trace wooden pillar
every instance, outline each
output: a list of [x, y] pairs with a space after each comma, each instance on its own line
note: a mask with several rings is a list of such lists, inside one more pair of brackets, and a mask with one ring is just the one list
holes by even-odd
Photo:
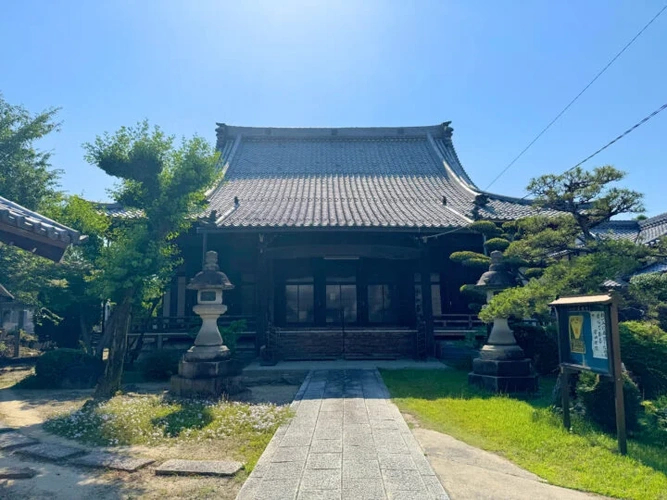
[[186, 314], [185, 308], [186, 304], [186, 285], [187, 280], [185, 276], [178, 276], [177, 281], [177, 317], [184, 317]]
[[257, 258], [255, 288], [255, 310], [256, 332], [256, 349], [259, 354], [260, 347], [266, 344], [267, 320], [269, 283], [268, 282], [268, 262], [261, 245], [259, 246]]
[[208, 233], [204, 232], [202, 234], [202, 269], [204, 268], [206, 253], [208, 250]]
[[[168, 288], [163, 295], [163, 306], [162, 315], [163, 317], [167, 317], [171, 316], [171, 292], [170, 288]], [[171, 287], [171, 284], [168, 286]]]
[[430, 257], [427, 244], [423, 242], [421, 250], [420, 264], [421, 286], [422, 298], [423, 318], [425, 325], [426, 347], [426, 356], [434, 356], [435, 352], [434, 345], [433, 314], [432, 302]]

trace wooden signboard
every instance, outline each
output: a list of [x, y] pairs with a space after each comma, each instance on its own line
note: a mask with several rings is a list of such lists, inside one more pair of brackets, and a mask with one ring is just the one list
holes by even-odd
[[623, 393], [623, 384], [618, 326], [617, 301], [613, 295], [602, 295], [563, 297], [549, 304], [556, 308], [558, 319], [558, 336], [559, 354], [562, 377], [561, 384], [561, 393], [565, 427], [570, 428], [569, 399], [569, 373], [573, 371], [588, 371], [613, 378], [615, 385], [615, 403], [617, 430], [620, 453], [625, 454], [627, 450]]

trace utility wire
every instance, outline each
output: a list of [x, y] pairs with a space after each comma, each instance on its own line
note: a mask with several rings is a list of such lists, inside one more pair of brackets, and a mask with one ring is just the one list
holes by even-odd
[[605, 145], [589, 156], [574, 166], [565, 171], [564, 174], [580, 166], [613, 144], [632, 132], [636, 129], [667, 108], [667, 102], [660, 107], [618, 136]]
[[[621, 134], [578, 163], [564, 171], [563, 174], [567, 173], [575, 169], [594, 157], [641, 126], [661, 112], [667, 109], [667, 103], [665, 103]], [[527, 194], [520, 199], [526, 199], [529, 195]]]
[[[582, 165], [612, 145], [631, 133], [635, 130], [666, 109], [667, 109], [667, 103], [665, 103], [621, 134], [607, 143], [596, 151], [572, 167], [569, 168], [563, 172], [565, 173], [569, 172]], [[456, 228], [438, 234], [421, 237], [424, 241], [446, 235], [466, 228], [467, 226]], [[530, 194], [526, 194], [520, 200], [525, 200]]]
[[552, 120], [536, 135], [533, 139], [506, 167], [486, 186], [485, 191], [487, 190], [515, 164], [530, 148], [533, 144], [537, 142], [540, 138], [592, 85], [643, 33], [667, 8], [667, 3], [610, 61], [602, 69]]

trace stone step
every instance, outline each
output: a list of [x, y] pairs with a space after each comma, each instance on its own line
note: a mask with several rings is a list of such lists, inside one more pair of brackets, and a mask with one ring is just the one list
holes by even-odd
[[0, 479], [14, 480], [19, 479], [29, 479], [37, 475], [37, 471], [33, 469], [25, 467], [20, 468], [18, 467], [0, 467]]
[[14, 431], [11, 431], [0, 434], [0, 450], [8, 450], [21, 447], [32, 445], [37, 443], [38, 441], [32, 438], [30, 438], [18, 432]]
[[197, 475], [226, 477], [235, 475], [243, 466], [243, 463], [232, 461], [187, 460], [172, 459], [165, 462], [155, 470], [156, 475]]
[[83, 449], [58, 444], [48, 443], [40, 443], [18, 449], [15, 453], [33, 458], [35, 458], [56, 461], [71, 458], [85, 454], [87, 451]]
[[5, 421], [0, 420], [0, 433], [4, 433], [13, 431], [15, 429], [4, 422]]
[[138, 458], [120, 454], [99, 451], [95, 451], [83, 456], [69, 460], [68, 463], [86, 467], [114, 469], [129, 472], [134, 472], [154, 462], [152, 459]]

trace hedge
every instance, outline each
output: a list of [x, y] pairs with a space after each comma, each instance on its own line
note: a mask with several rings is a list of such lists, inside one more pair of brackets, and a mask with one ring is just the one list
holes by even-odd
[[620, 324], [621, 356], [626, 368], [637, 382], [646, 399], [655, 399], [662, 395], [667, 394], [667, 334], [658, 326], [649, 322], [629, 321]]
[[79, 388], [93, 387], [104, 371], [104, 362], [98, 358], [90, 355], [80, 350], [63, 348], [45, 352], [37, 360], [35, 366], [35, 386], [43, 388], [74, 387]]

